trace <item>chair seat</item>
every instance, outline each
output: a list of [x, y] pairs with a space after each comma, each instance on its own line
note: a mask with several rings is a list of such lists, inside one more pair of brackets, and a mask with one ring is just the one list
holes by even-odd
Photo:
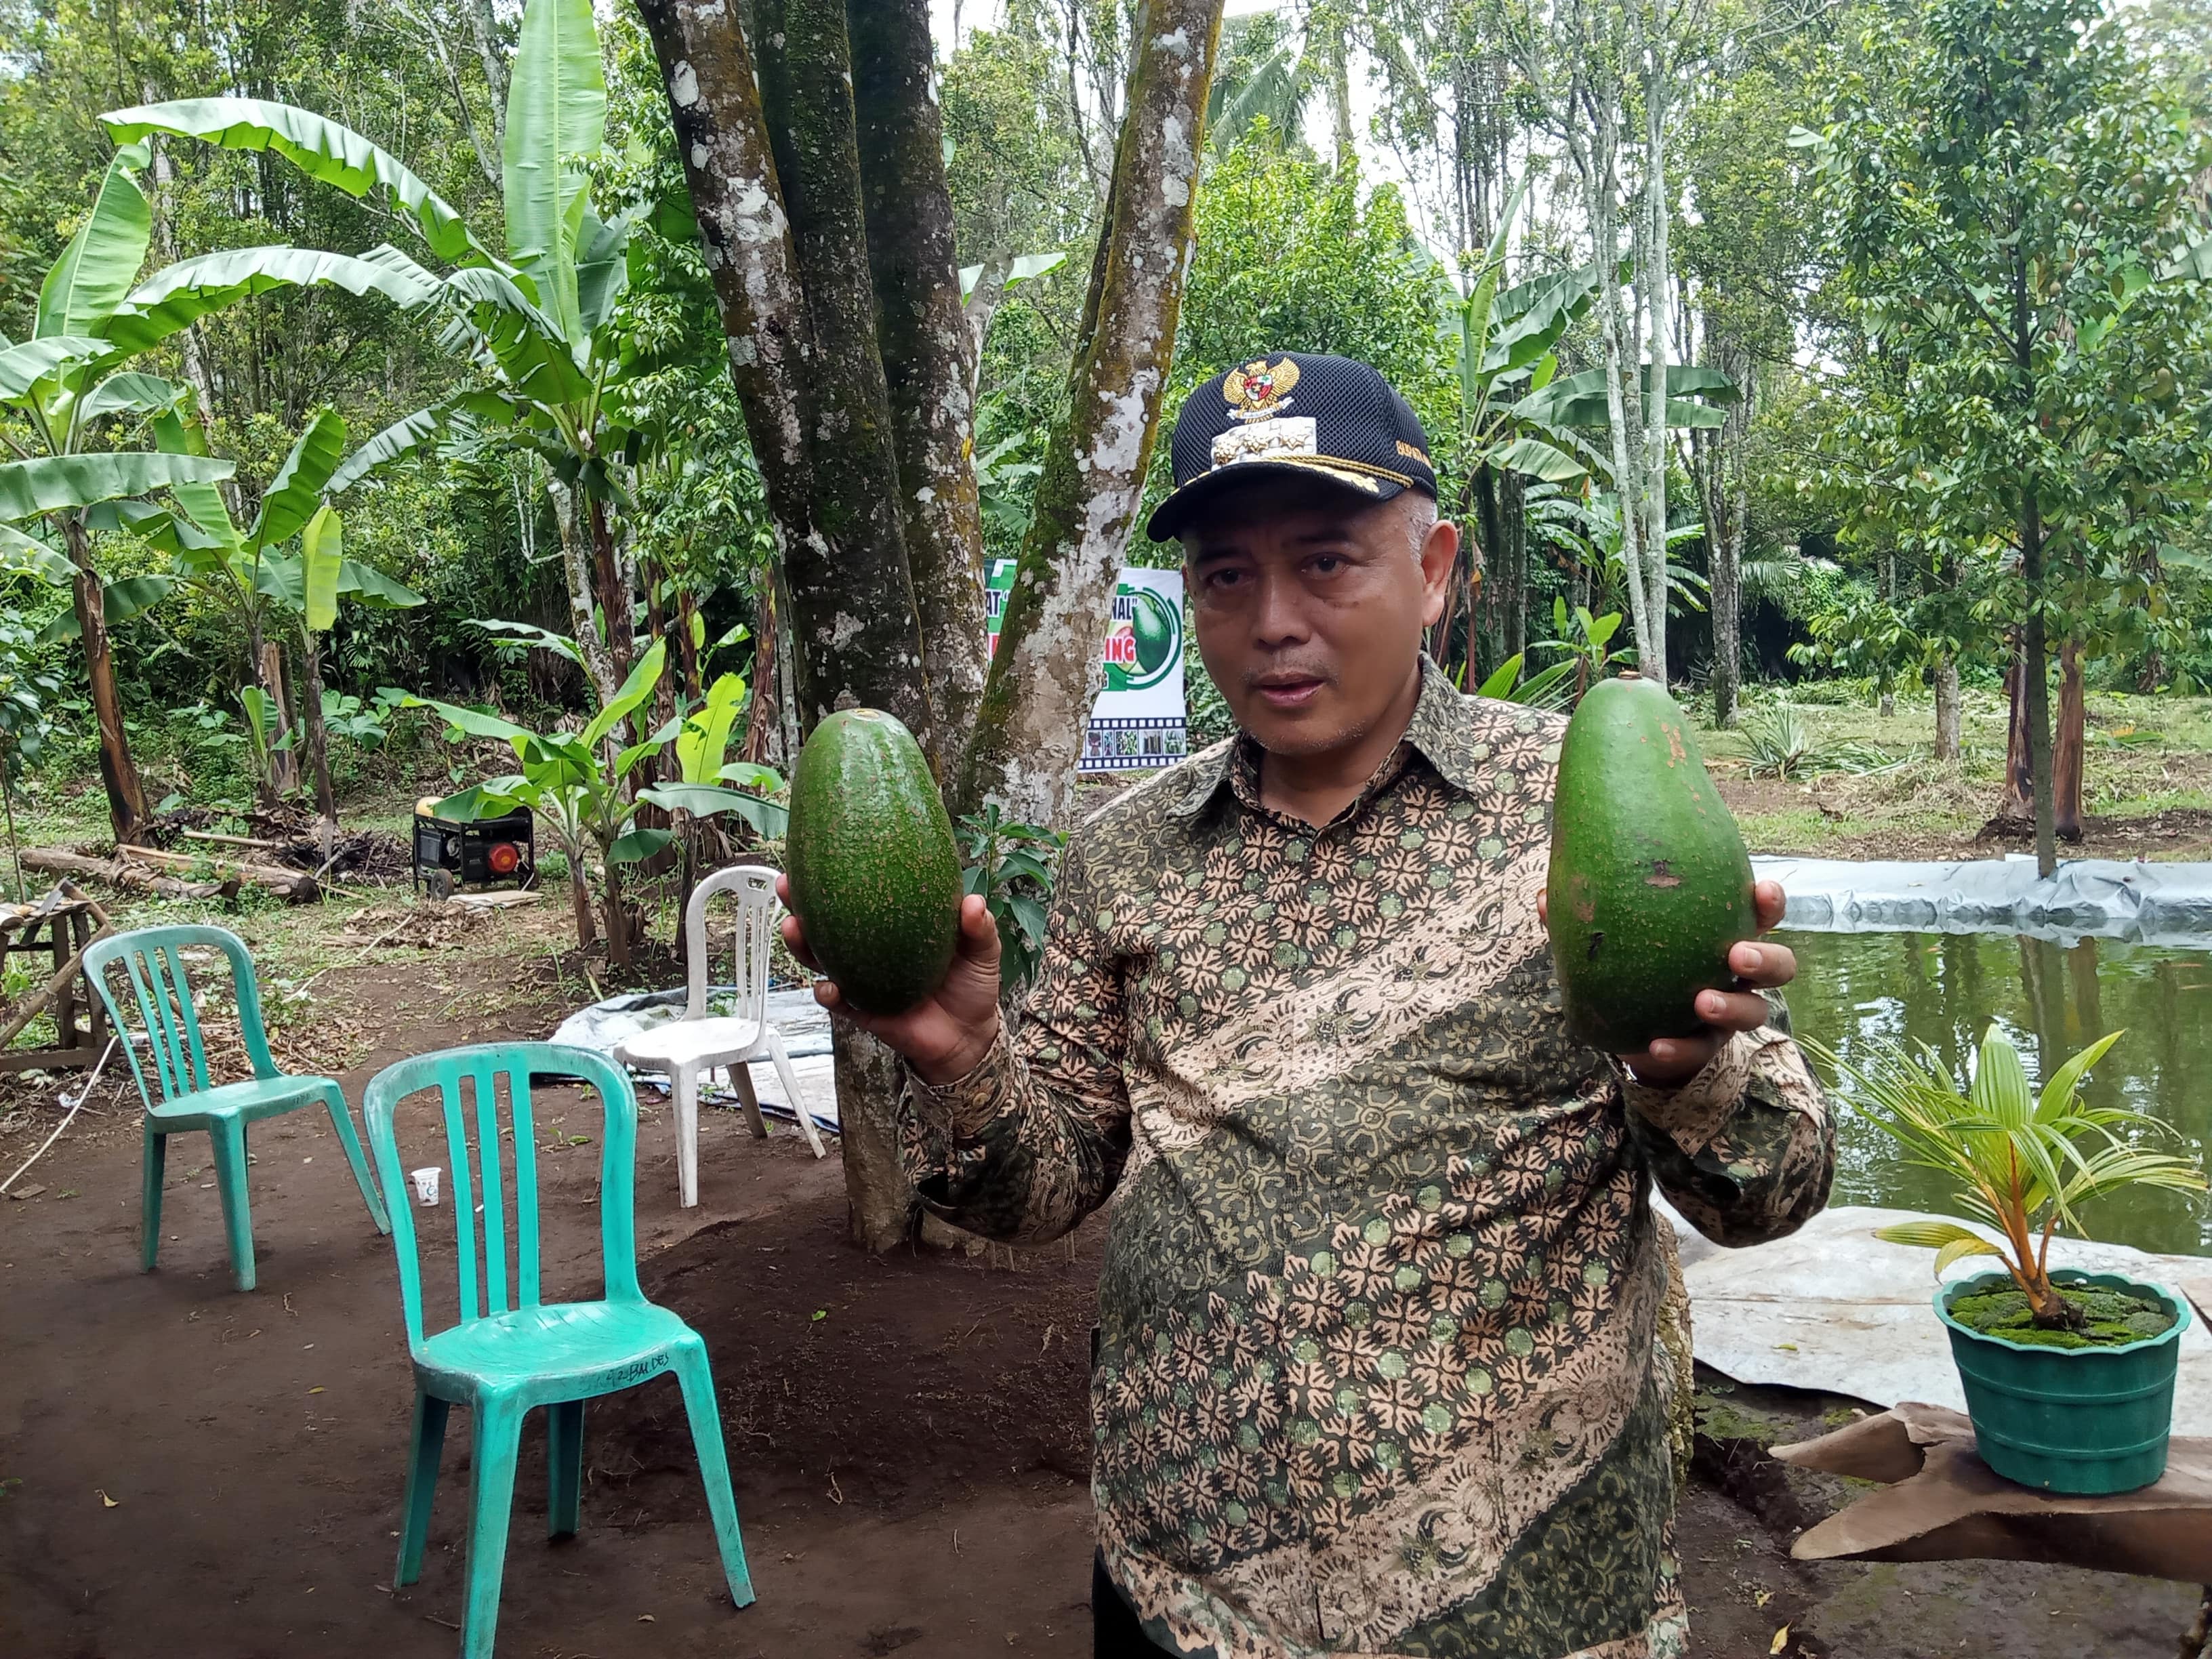
[[668, 1352], [692, 1333], [676, 1313], [641, 1301], [555, 1304], [515, 1310], [458, 1325], [424, 1340], [416, 1357], [419, 1369], [495, 1389], [526, 1383], [540, 1397], [583, 1397], [628, 1386], [669, 1370]]
[[337, 1086], [326, 1079], [303, 1075], [281, 1075], [277, 1077], [251, 1079], [181, 1095], [149, 1107], [149, 1115], [159, 1122], [180, 1127], [190, 1127], [190, 1120], [270, 1115], [320, 1099]]
[[763, 1048], [767, 1030], [763, 1021], [732, 1017], [717, 1017], [690, 1020], [680, 1020], [649, 1029], [623, 1041], [617, 1048], [617, 1058], [643, 1067], [665, 1069], [674, 1065], [726, 1065], [751, 1055]]

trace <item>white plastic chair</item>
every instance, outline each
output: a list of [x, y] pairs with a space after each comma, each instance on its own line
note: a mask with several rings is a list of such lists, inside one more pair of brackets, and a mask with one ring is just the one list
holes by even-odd
[[[777, 872], [761, 866], [737, 866], [720, 870], [696, 884], [687, 908], [688, 1005], [682, 1019], [643, 1031], [621, 1042], [614, 1050], [617, 1060], [641, 1070], [664, 1072], [671, 1080], [675, 1112], [680, 1206], [692, 1208], [697, 1205], [697, 1125], [699, 1081], [702, 1073], [726, 1066], [756, 1136], [768, 1134], [747, 1062], [763, 1057], [773, 1062], [805, 1139], [817, 1158], [827, 1152], [807, 1113], [782, 1038], [765, 1014], [771, 946], [781, 907], [773, 889]], [[735, 1012], [724, 1016], [708, 1015], [708, 952], [705, 914], [710, 898], [725, 891], [735, 895], [738, 910], [733, 980], [737, 992]]]

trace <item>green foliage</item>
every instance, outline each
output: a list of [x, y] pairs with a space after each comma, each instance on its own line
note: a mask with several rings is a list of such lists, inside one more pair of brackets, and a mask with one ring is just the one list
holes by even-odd
[[1609, 644], [1624, 620], [1618, 611], [1595, 618], [1588, 609], [1577, 605], [1571, 611], [1564, 598], [1555, 596], [1553, 610], [1553, 638], [1536, 641], [1535, 648], [1560, 652], [1563, 660], [1553, 666], [1573, 676], [1571, 685], [1565, 673], [1556, 682], [1562, 689], [1562, 702], [1571, 703], [1617, 665], [1633, 665], [1636, 655], [1632, 650], [1612, 650]]
[[1783, 780], [1830, 772], [1863, 774], [1885, 769], [1899, 763], [1870, 744], [1849, 740], [1827, 744], [1818, 743], [1810, 726], [1792, 704], [1777, 702], [1745, 720], [1741, 728], [1749, 776]]
[[1005, 822], [994, 803], [980, 813], [962, 817], [957, 827], [966, 894], [982, 894], [997, 926], [1001, 946], [1001, 994], [1014, 997], [1033, 980], [1044, 950], [1048, 908], [1056, 878], [1058, 856], [1066, 842], [1066, 833], [1039, 826]]
[[2002, 1244], [1957, 1222], [1927, 1220], [1886, 1227], [1877, 1235], [1891, 1242], [1936, 1249], [1936, 1273], [1971, 1255], [1996, 1256], [2031, 1304], [2038, 1326], [2060, 1328], [2075, 1325], [2081, 1316], [2054, 1293], [2047, 1271], [2048, 1241], [2062, 1225], [2080, 1236], [2079, 1206], [2092, 1199], [2137, 1188], [2202, 1194], [2207, 1177], [2194, 1159], [2148, 1149], [2145, 1139], [2172, 1134], [2160, 1121], [2132, 1107], [2094, 1107], [2078, 1097], [2084, 1077], [2120, 1039], [2117, 1031], [2098, 1039], [2056, 1070], [2038, 1093], [2031, 1089], [2018, 1051], [2000, 1024], [1991, 1024], [1984, 1037], [1972, 1079], [1962, 1086], [1925, 1042], [1911, 1053], [1891, 1047], [1863, 1066], [1850, 1064], [1815, 1042], [1805, 1046], [1834, 1076], [1838, 1090], [1869, 1123], [1896, 1142], [1909, 1161], [1956, 1182], [1955, 1200], [1967, 1216], [2002, 1231]]
[[2036, 611], [2054, 635], [2150, 649], [2161, 635], [2177, 643], [2172, 550], [2185, 562], [2212, 476], [2212, 410], [2178, 390], [2212, 377], [2212, 311], [2204, 291], [2204, 216], [2195, 182], [2212, 156], [2204, 129], [2170, 100], [2118, 21], [2086, 0], [1934, 0], [1921, 15], [1880, 13], [1864, 43], [1865, 68], [1841, 78], [1824, 129], [1798, 136], [1817, 173], [1826, 228], [1842, 259], [1832, 295], [1845, 322], [1856, 395], [1826, 436], [1817, 482], [1868, 545], [1895, 548], [1930, 594], [1905, 620], [1911, 632], [1941, 642], [1988, 641]]

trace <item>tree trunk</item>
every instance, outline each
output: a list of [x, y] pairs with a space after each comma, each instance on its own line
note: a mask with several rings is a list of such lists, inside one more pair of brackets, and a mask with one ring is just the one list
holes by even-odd
[[301, 724], [313, 778], [319, 818], [323, 827], [324, 856], [327, 859], [331, 849], [327, 844], [337, 825], [337, 811], [327, 755], [326, 732], [322, 716], [321, 642], [319, 637], [304, 630], [301, 644], [303, 676]]
[[2027, 611], [2023, 629], [2023, 700], [2034, 814], [2036, 853], [2039, 875], [2048, 877], [2055, 872], [2056, 854], [2053, 777], [2045, 623], [2041, 605], [2045, 579], [2045, 556], [2039, 501], [2032, 484], [2023, 491], [2021, 572], [2027, 595]]
[[891, 1111], [898, 1075], [891, 1051], [841, 1019], [833, 1027], [841, 1148], [846, 1172], [849, 1234], [854, 1243], [872, 1254], [885, 1254], [911, 1238], [918, 1206], [905, 1176]]
[[1587, 139], [1577, 127], [1567, 131], [1567, 144], [1581, 179], [1595, 259], [1600, 271], [1598, 314], [1601, 362], [1606, 373], [1608, 424], [1624, 568], [1633, 633], [1640, 664], [1648, 665], [1664, 643], [1654, 638], [1644, 580], [1640, 479], [1641, 457], [1631, 434], [1640, 428], [1641, 405], [1616, 270], [1620, 258], [1617, 204], [1618, 118], [1609, 89], [1592, 93], [1587, 100], [1593, 113], [1592, 130]]
[[271, 704], [272, 723], [268, 737], [268, 775], [266, 781], [266, 804], [272, 805], [299, 787], [299, 762], [296, 746], [276, 747], [292, 732], [293, 723], [281, 649], [277, 642], [260, 638], [258, 623], [254, 630], [257, 674], [261, 688]]
[[908, 562], [911, 573], [933, 724], [946, 750], [971, 725], [987, 678], [988, 646], [979, 499], [973, 454], [976, 340], [960, 301], [952, 211], [944, 162], [939, 107], [931, 88], [933, 62], [927, 0], [860, 0], [849, 6], [859, 161], [881, 361], [887, 387]]
[[746, 36], [725, 0], [640, 0], [640, 12], [657, 54], [730, 354], [732, 377], [761, 470], [786, 586], [798, 725], [802, 734], [842, 703], [878, 707], [900, 717], [933, 755], [936, 739], [923, 682], [921, 643], [904, 542], [887, 390], [875, 333], [874, 300], [866, 264], [853, 255], [866, 245], [847, 27], [842, 7], [817, 0], [763, 0], [755, 36], [764, 45], [757, 76]]
[[592, 898], [588, 886], [586, 861], [583, 854], [572, 848], [568, 854], [570, 866], [570, 890], [580, 952], [588, 953], [597, 944], [597, 928], [593, 916]]
[[2086, 733], [2086, 708], [2079, 641], [2069, 637], [2061, 646], [2059, 706], [2054, 762], [2054, 829], [2057, 837], [2078, 845], [2083, 836], [2082, 798]]
[[755, 764], [770, 764], [770, 754], [781, 747], [770, 739], [778, 728], [778, 708], [781, 695], [778, 645], [778, 626], [773, 580], [762, 583], [753, 628], [754, 652], [746, 727], [740, 750], [742, 759]]
[[1665, 143], [1668, 87], [1664, 40], [1645, 42], [1644, 106], [1646, 124], [1644, 190], [1647, 220], [1644, 254], [1634, 274], [1650, 322], [1649, 390], [1646, 398], [1643, 487], [1645, 529], [1644, 538], [1649, 588], [1647, 607], [1656, 661], [1642, 671], [1665, 686], [1669, 677], [1667, 653], [1669, 599], [1668, 579], [1668, 364], [1672, 353], [1670, 339], [1671, 301], [1670, 210], [1666, 197]]
[[1051, 823], [1065, 816], [1086, 717], [1100, 679], [1099, 655], [1112, 593], [1149, 463], [1186, 274], [1206, 106], [1218, 40], [1223, 0], [1150, 0], [1136, 43], [1114, 180], [1085, 309], [1085, 327], [1071, 378], [1071, 410], [1051, 439], [974, 737], [952, 805], [957, 814], [993, 800], [1015, 822]]
[[1504, 580], [1500, 603], [1504, 630], [1502, 647], [1505, 659], [1526, 652], [1528, 583], [1528, 554], [1525, 507], [1526, 477], [1516, 471], [1508, 471], [1500, 477], [1498, 532]]
[[679, 580], [675, 585], [677, 607], [676, 629], [683, 693], [687, 703], [696, 706], [702, 700], [704, 693], [699, 633], [700, 624], [696, 599], [689, 583]]
[[608, 947], [608, 963], [611, 969], [628, 968], [632, 956], [629, 924], [620, 866], [602, 849], [604, 883], [604, 922]]
[[930, 716], [916, 605], [907, 549], [887, 379], [876, 327], [876, 301], [866, 263], [854, 256], [868, 244], [860, 182], [851, 50], [842, 0], [762, 0], [756, 40], [762, 43], [758, 84], [815, 345], [805, 380], [811, 393], [811, 428], [821, 435], [810, 453], [814, 518], [836, 562], [824, 571], [792, 548], [786, 557], [805, 731], [848, 698], [896, 714], [907, 724], [943, 776], [950, 775]]
[[548, 481], [561, 542], [572, 630], [600, 705], [613, 701], [622, 679], [595, 623], [591, 550], [585, 545], [588, 538], [578, 520], [583, 516], [583, 501], [577, 492], [556, 480]]
[[589, 534], [593, 605], [603, 618], [612, 678], [617, 689], [629, 674], [635, 652], [635, 616], [632, 585], [625, 575], [604, 502], [596, 493], [585, 493], [581, 499]]
[[2022, 644], [2016, 635], [2005, 679], [2008, 710], [2007, 756], [2003, 792], [1997, 816], [2032, 825], [2034, 815], [2033, 776], [2029, 754]]
[[76, 572], [71, 588], [98, 735], [99, 763], [110, 810], [112, 831], [118, 844], [143, 842], [149, 819], [143, 785], [129, 750], [104, 611], [104, 590], [94, 563], [89, 537], [77, 515], [63, 516], [64, 534]]
[[1935, 757], [1937, 760], [1957, 762], [1960, 757], [1961, 700], [1957, 659], [1946, 654], [1937, 659], [1935, 679], [1936, 729]]

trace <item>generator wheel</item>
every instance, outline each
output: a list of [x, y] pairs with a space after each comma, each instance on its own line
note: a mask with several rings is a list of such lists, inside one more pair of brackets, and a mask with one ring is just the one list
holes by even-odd
[[451, 872], [442, 867], [433, 867], [423, 872], [422, 884], [426, 895], [434, 901], [443, 902], [450, 898], [455, 890], [456, 883]]

